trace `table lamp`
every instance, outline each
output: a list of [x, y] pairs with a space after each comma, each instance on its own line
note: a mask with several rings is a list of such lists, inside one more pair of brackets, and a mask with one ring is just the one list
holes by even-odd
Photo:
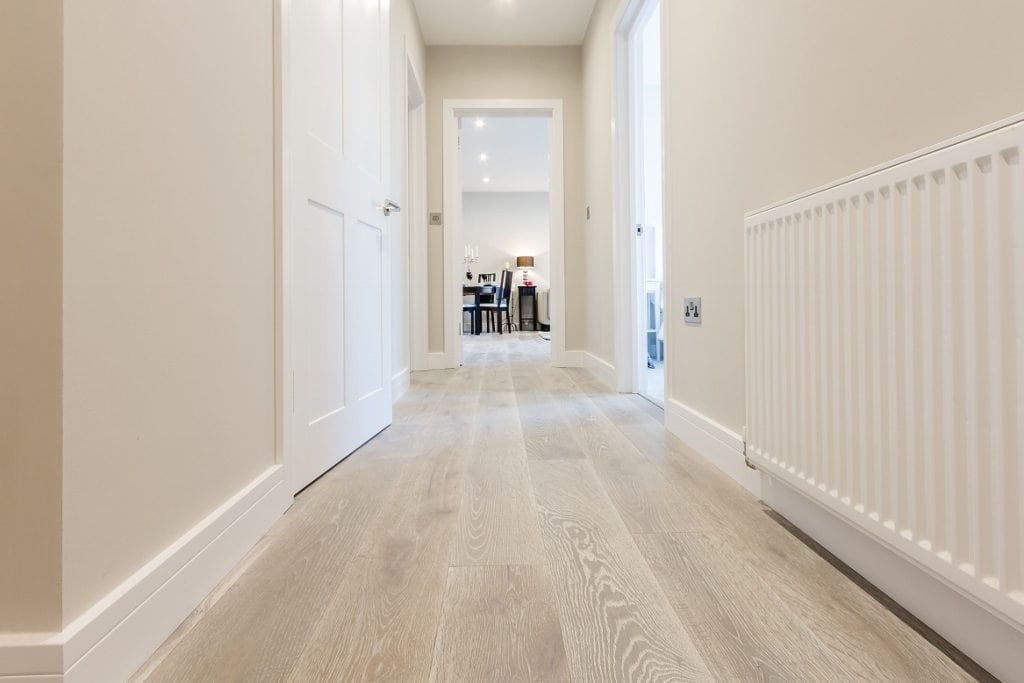
[[518, 256], [516, 265], [518, 269], [522, 269], [523, 273], [523, 281], [525, 285], [528, 280], [530, 268], [534, 267], [534, 256]]

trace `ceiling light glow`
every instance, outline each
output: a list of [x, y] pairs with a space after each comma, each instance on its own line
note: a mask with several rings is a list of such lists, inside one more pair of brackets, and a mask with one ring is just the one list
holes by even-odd
[[475, 126], [478, 128], [482, 128], [485, 126], [485, 122], [483, 119], [479, 118], [475, 120]]
[[486, 162], [489, 158], [487, 154], [482, 152], [479, 156], [479, 160], [482, 162]]
[[489, 177], [485, 177], [482, 180], [484, 184], [489, 184], [491, 180]]

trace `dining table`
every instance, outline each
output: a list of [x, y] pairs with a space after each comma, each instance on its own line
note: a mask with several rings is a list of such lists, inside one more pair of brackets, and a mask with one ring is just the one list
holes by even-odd
[[484, 282], [480, 283], [466, 283], [462, 285], [463, 296], [474, 296], [474, 304], [472, 310], [472, 335], [480, 335], [482, 332], [482, 321], [481, 298], [489, 295], [494, 296], [497, 292], [497, 287], [495, 283], [491, 282]]

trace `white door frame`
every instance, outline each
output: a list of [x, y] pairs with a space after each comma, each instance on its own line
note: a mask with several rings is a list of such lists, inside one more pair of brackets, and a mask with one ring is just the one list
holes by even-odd
[[[638, 294], [637, 243], [634, 226], [635, 209], [633, 191], [633, 179], [637, 171], [637, 150], [634, 138], [632, 85], [637, 77], [631, 71], [633, 61], [630, 52], [630, 34], [655, 0], [622, 0], [617, 9], [613, 45], [613, 67], [612, 108], [614, 119], [612, 153], [613, 175], [613, 265], [616, 282], [630, 283], [630, 287], [617, 287], [614, 294], [614, 319], [629, 322], [615, 327], [616, 389], [622, 392], [637, 393], [640, 387], [639, 346], [638, 332], [643, 311]], [[669, 347], [671, 328], [672, 279], [668, 267], [672, 230], [672, 198], [670, 172], [669, 116], [669, 99], [662, 88], [662, 123], [663, 166], [662, 170], [663, 204], [662, 223], [665, 318], [664, 333], [666, 351]], [[663, 39], [661, 43], [661, 78], [663, 84], [668, 82], [668, 41]], [[666, 404], [668, 401], [671, 354], [667, 352], [664, 361]], [[666, 26], [671, 0], [660, 0], [662, 29]]]
[[[550, 147], [549, 232], [551, 257], [550, 292], [549, 299], [551, 326], [551, 363], [556, 366], [567, 366], [565, 341], [564, 186], [563, 105], [562, 99], [444, 99], [442, 120], [444, 232], [444, 329], [444, 353], [447, 368], [457, 368], [461, 363], [462, 299], [458, 275], [464, 268], [461, 253], [456, 245], [462, 244], [462, 190], [458, 136], [458, 118], [466, 116], [537, 116], [550, 118], [549, 143]], [[426, 264], [427, 255], [425, 246], [416, 259]]]
[[276, 462], [282, 466], [285, 481], [291, 482], [290, 454], [293, 442], [293, 427], [291, 415], [294, 406], [293, 385], [294, 375], [291, 348], [294, 335], [289, 306], [285, 305], [290, 293], [291, 273], [291, 246], [290, 241], [291, 209], [290, 174], [285, 173], [286, 160], [291, 159], [290, 137], [286, 134], [291, 124], [292, 106], [291, 80], [285, 76], [290, 72], [292, 59], [290, 55], [291, 6], [292, 0], [281, 0], [274, 5], [276, 11], [274, 76], [275, 196], [275, 372]]
[[410, 371], [418, 371], [429, 369], [428, 352], [428, 297], [429, 277], [426, 259], [417, 255], [427, 253], [428, 230], [427, 217], [426, 104], [422, 76], [418, 74], [407, 48], [405, 57], [407, 102], [405, 127], [406, 135], [407, 186], [408, 190], [406, 200], [408, 207], [403, 207], [407, 228], [409, 255], [409, 297]]

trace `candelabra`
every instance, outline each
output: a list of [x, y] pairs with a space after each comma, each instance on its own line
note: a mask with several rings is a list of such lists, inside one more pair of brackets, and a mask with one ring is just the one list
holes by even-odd
[[474, 248], [469, 246], [465, 246], [464, 261], [466, 265], [466, 279], [471, 282], [473, 278], [473, 274], [471, 271], [471, 265], [479, 261], [479, 247]]

